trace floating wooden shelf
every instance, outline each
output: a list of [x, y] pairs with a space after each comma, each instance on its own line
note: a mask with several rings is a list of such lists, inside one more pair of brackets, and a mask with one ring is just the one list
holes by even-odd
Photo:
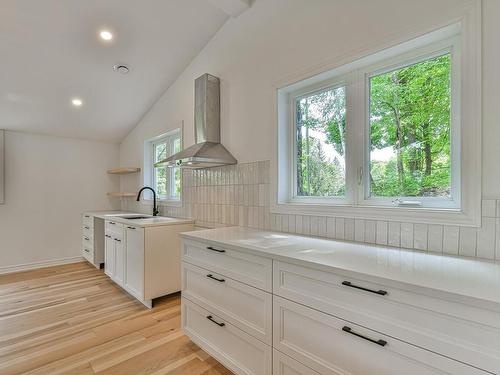
[[111, 197], [136, 197], [137, 194], [136, 193], [120, 192], [108, 192], [107, 195]]
[[110, 169], [106, 172], [109, 174], [129, 174], [136, 173], [141, 171], [141, 168], [133, 167], [123, 167], [121, 168]]

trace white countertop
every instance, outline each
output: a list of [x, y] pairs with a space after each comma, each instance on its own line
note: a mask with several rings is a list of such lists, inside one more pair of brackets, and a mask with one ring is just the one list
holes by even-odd
[[138, 213], [134, 212], [114, 211], [92, 211], [90, 212], [85, 212], [85, 214], [96, 217], [106, 220], [111, 220], [114, 222], [136, 226], [141, 227], [149, 227], [170, 225], [189, 224], [194, 224], [194, 220], [169, 217], [161, 216], [152, 217], [147, 219], [132, 219], [122, 218], [118, 216], [130, 215], [145, 216], [151, 216], [147, 214]]
[[500, 263], [434, 254], [353, 242], [330, 240], [299, 236], [282, 233], [262, 231], [243, 227], [225, 227], [221, 228], [182, 233], [181, 236], [187, 239], [207, 241], [212, 244], [249, 252], [279, 260], [288, 261], [328, 271], [345, 271], [388, 280], [410, 286], [416, 286], [438, 292], [452, 293], [456, 296], [470, 298], [500, 304]]

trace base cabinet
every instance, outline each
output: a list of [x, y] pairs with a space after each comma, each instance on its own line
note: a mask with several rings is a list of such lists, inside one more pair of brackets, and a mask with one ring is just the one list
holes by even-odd
[[271, 347], [256, 339], [224, 320], [192, 302], [184, 298], [182, 300], [182, 325], [184, 331], [192, 341], [196, 343], [225, 366], [237, 374], [256, 375], [272, 375], [271, 358]]
[[99, 269], [104, 261], [105, 251], [104, 230], [104, 220], [96, 217], [89, 213], [84, 213], [82, 216], [82, 244], [81, 253], [85, 260], [92, 264]]
[[[403, 292], [390, 285], [376, 288], [360, 280], [349, 278], [349, 283], [328, 271], [319, 271], [313, 266], [309, 268], [286, 263], [282, 258], [278, 260], [257, 256], [250, 248], [249, 253], [228, 246], [195, 240], [189, 234], [183, 243], [182, 326], [184, 331], [194, 342], [236, 374], [315, 375], [477, 375], [500, 374], [499, 347], [496, 316], [500, 306], [491, 311], [459, 302], [450, 303], [446, 298], [432, 300], [424, 294]], [[479, 329], [476, 337], [458, 314], [471, 311], [468, 321]], [[444, 324], [444, 317], [453, 317], [453, 321], [446, 324], [457, 329], [446, 332], [437, 325]], [[474, 357], [478, 344], [482, 345], [482, 361]], [[411, 323], [419, 326], [413, 335], [407, 334]], [[245, 261], [250, 257], [249, 267], [245, 270]], [[270, 290], [268, 280], [275, 276]], [[430, 337], [426, 342], [420, 330]], [[268, 263], [273, 263], [274, 273]], [[250, 270], [257, 271], [250, 277]]]

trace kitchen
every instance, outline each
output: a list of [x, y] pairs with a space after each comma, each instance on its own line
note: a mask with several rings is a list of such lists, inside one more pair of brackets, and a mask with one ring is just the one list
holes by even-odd
[[8, 0], [0, 5], [2, 36], [0, 47], [5, 65], [0, 104], [0, 209], [1, 373], [226, 374], [500, 374], [500, 173], [496, 164], [498, 153], [498, 50], [495, 46], [500, 6], [495, 0], [393, 1], [207, 0], [88, 3]]

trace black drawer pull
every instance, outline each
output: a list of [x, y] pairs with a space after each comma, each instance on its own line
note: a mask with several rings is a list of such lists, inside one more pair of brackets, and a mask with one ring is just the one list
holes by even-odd
[[384, 296], [385, 294], [386, 296], [388, 292], [383, 290], [374, 290], [370, 289], [355, 285], [348, 281], [344, 281], [343, 280], [342, 285], [358, 289], [369, 292]]
[[84, 249], [85, 252], [89, 253], [90, 251], [88, 249]]
[[135, 227], [127, 226], [128, 230], [129, 229], [135, 230], [136, 228]]
[[343, 331], [358, 337], [381, 346], [383, 347], [388, 344], [387, 343], [386, 341], [381, 339], [377, 340], [372, 339], [368, 337], [355, 332], [349, 327], [348, 326], [344, 326], [342, 329]]
[[225, 325], [225, 323], [220, 323], [214, 320], [214, 318], [210, 315], [206, 317], [207, 319], [216, 324], [220, 327], [224, 327]]
[[89, 237], [84, 237], [85, 240], [88, 241], [90, 240]]
[[118, 242], [121, 242], [121, 240], [116, 238], [114, 240]]
[[220, 279], [215, 277], [211, 274], [209, 274], [205, 277], [210, 278], [219, 282], [225, 282], [225, 279]]
[[111, 238], [111, 236], [109, 235], [105, 235], [106, 238]]
[[226, 251], [227, 250], [212, 248], [214, 247], [208, 246], [210, 247], [206, 247], [206, 249], [217, 252], [221, 253], [225, 253]]
[[111, 222], [110, 220], [109, 224], [112, 225], [116, 225], [116, 223], [115, 222]]
[[86, 226], [84, 228], [88, 230], [90, 230], [90, 227]]

